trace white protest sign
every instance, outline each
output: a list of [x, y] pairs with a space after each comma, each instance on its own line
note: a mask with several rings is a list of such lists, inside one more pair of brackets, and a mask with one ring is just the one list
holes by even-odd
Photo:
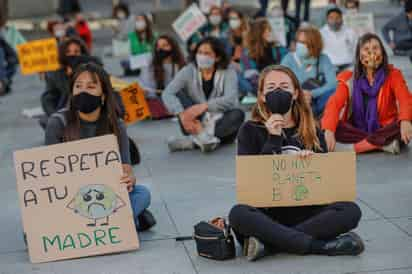
[[145, 54], [134, 55], [130, 56], [129, 61], [130, 59], [130, 68], [134, 70], [137, 69], [145, 67], [150, 66], [152, 59], [152, 54], [150, 53], [143, 53]]
[[375, 33], [375, 31], [374, 18], [372, 13], [357, 13], [353, 14], [344, 14], [343, 19], [346, 26], [354, 30], [355, 32], [359, 37], [367, 33]]
[[200, 0], [199, 2], [201, 11], [207, 14], [211, 11], [210, 10], [213, 6], [220, 7], [221, 7], [222, 3], [222, 0]]
[[279, 42], [282, 46], [286, 46], [286, 32], [285, 21], [283, 17], [271, 17], [273, 18], [268, 18], [268, 20], [270, 24], [272, 29], [272, 33], [274, 36], [275, 40]]
[[196, 4], [193, 4], [177, 18], [172, 25], [173, 28], [183, 41], [187, 41], [193, 34], [207, 22], [207, 20], [205, 16]]

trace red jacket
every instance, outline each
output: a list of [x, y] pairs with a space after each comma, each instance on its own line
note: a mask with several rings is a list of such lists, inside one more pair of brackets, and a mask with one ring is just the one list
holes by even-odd
[[85, 42], [90, 52], [92, 48], [92, 33], [86, 21], [83, 20], [76, 23], [76, 27], [75, 27], [78, 34]]
[[[400, 121], [405, 120], [412, 121], [412, 94], [410, 93], [404, 78], [400, 70], [391, 65], [389, 67], [389, 73], [378, 95], [377, 103], [379, 122], [381, 126], [385, 126], [396, 121]], [[339, 121], [347, 122], [350, 117], [351, 110], [352, 77], [352, 71], [344, 71], [337, 76], [338, 83], [336, 91], [328, 100], [322, 120], [322, 129], [329, 130], [335, 133]]]

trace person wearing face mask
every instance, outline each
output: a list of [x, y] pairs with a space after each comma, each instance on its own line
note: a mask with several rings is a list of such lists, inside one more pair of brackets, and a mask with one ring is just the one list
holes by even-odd
[[326, 16], [327, 20], [327, 24], [320, 30], [324, 44], [323, 53], [328, 55], [333, 65], [337, 66], [337, 71], [338, 73], [352, 65], [356, 44], [358, 38], [354, 31], [343, 24], [343, 16], [342, 12], [337, 6], [328, 10]]
[[89, 27], [88, 23], [82, 14], [78, 13], [75, 17], [75, 29], [78, 35], [86, 44], [90, 52], [92, 51], [92, 47], [93, 41], [92, 33]]
[[359, 13], [359, 0], [347, 0], [345, 1], [344, 2], [345, 12], [349, 14], [354, 14]]
[[7, 94], [11, 91], [12, 80], [17, 70], [17, 67], [19, 63], [17, 55], [15, 51], [7, 42], [7, 41], [0, 36], [0, 96]]
[[244, 119], [244, 112], [238, 108], [238, 89], [236, 72], [229, 67], [229, 59], [225, 52], [224, 46], [219, 39], [211, 37], [203, 39], [197, 46], [191, 58], [191, 63], [185, 66], [168, 85], [162, 94], [163, 101], [170, 112], [178, 117], [179, 122], [182, 132], [186, 137], [180, 138], [172, 138], [168, 141], [169, 151], [173, 151], [194, 149], [196, 146], [200, 148], [202, 152], [210, 152], [216, 149], [219, 144], [231, 143], [235, 141], [238, 130]]
[[359, 40], [356, 51], [355, 67], [353, 72], [349, 71], [342, 72], [338, 77], [338, 84], [336, 92], [330, 99], [326, 107], [322, 122], [322, 126], [325, 131], [326, 140], [330, 151], [334, 151], [337, 143], [348, 144], [340, 148], [354, 151], [358, 153], [379, 150], [395, 154], [400, 153], [400, 141], [407, 145], [412, 139], [412, 98], [404, 78], [400, 70], [388, 64], [388, 56], [379, 37], [374, 34], [365, 34]]
[[182, 68], [185, 64], [185, 60], [182, 52], [176, 40], [168, 35], [162, 35], [157, 40], [153, 52], [153, 57], [151, 65], [142, 69], [141, 73], [138, 79], [139, 83], [145, 91], [145, 96], [148, 103], [152, 118], [157, 119], [167, 118], [171, 116], [165, 107], [161, 98], [161, 94], [168, 84], [172, 81], [175, 76]]
[[[128, 39], [130, 43], [130, 49], [131, 55], [138, 55], [151, 52], [153, 50], [154, 44], [156, 40], [157, 34], [153, 31], [152, 26], [152, 22], [145, 13], [140, 15], [136, 16], [135, 25], [135, 30], [128, 34]], [[140, 75], [140, 69], [134, 70], [131, 69], [129, 60], [125, 60], [121, 62], [121, 64], [124, 70], [124, 75]]]
[[399, 14], [393, 18], [383, 26], [382, 31], [383, 36], [385, 41], [390, 47], [393, 51], [395, 55], [404, 56], [408, 56], [412, 63], [412, 0], [406, 0], [404, 6], [404, 11]]
[[246, 50], [245, 43], [246, 45], [246, 36], [248, 29], [248, 23], [244, 15], [238, 11], [231, 9], [228, 14], [229, 32], [228, 40], [226, 44], [226, 52], [231, 58], [231, 66], [236, 70], [238, 77], [239, 87], [239, 91], [242, 98], [248, 94], [253, 94], [253, 88], [250, 82], [243, 76], [242, 69], [240, 63], [242, 58], [245, 58]]
[[[229, 214], [229, 221], [237, 239], [243, 248], [243, 252], [249, 261], [255, 261], [265, 255], [282, 252], [305, 255], [313, 254], [334, 256], [341, 255], [358, 255], [364, 251], [364, 245], [359, 236], [350, 231], [356, 228], [361, 218], [361, 209], [353, 202], [337, 202], [325, 205], [292, 207], [280, 207], [258, 208], [242, 204], [234, 205]], [[255, 155], [293, 154], [302, 159], [308, 159], [315, 153], [328, 153], [327, 146], [322, 131], [318, 128], [310, 107], [306, 102], [304, 94], [294, 73], [289, 69], [283, 66], [271, 66], [264, 69], [259, 78], [258, 100], [252, 111], [252, 118], [241, 127], [238, 137], [238, 156]]]
[[287, 55], [288, 51], [285, 47], [281, 46], [278, 41], [276, 41], [270, 25], [266, 18], [260, 18], [253, 21], [250, 26], [246, 41], [247, 50], [246, 54], [241, 57], [241, 62], [240, 62], [243, 75], [251, 84], [253, 88], [253, 93], [256, 94], [257, 88], [257, 82], [259, 73], [266, 67], [270, 65], [280, 64], [284, 57]]
[[128, 190], [135, 224], [138, 231], [143, 231], [149, 229], [157, 223], [148, 208], [150, 204], [151, 195], [148, 189], [144, 186], [136, 184], [136, 179], [133, 172], [129, 150], [129, 141], [127, 135], [126, 127], [118, 115], [117, 103], [115, 99], [109, 77], [102, 67], [96, 64], [89, 63], [79, 66], [75, 71], [70, 86], [70, 100], [67, 108], [52, 115], [48, 121], [45, 137], [45, 144], [50, 145], [100, 136], [108, 134], [113, 134], [117, 137], [123, 170], [123, 175], [118, 181]]
[[209, 37], [209, 36], [221, 39], [224, 41], [227, 39], [228, 35], [228, 31], [229, 29], [226, 23], [224, 22], [221, 8], [216, 6], [212, 7], [211, 8], [208, 17], [208, 24], [201, 30], [203, 37]]
[[323, 45], [322, 37], [319, 31], [316, 27], [309, 25], [298, 28], [296, 35], [296, 51], [288, 54], [282, 61], [282, 65], [285, 65], [293, 71], [297, 77], [303, 89], [306, 100], [312, 107], [315, 117], [321, 117], [328, 99], [334, 92], [336, 87], [336, 67], [331, 63], [330, 59], [327, 55], [322, 53]]
[[112, 17], [118, 21], [118, 26], [114, 28], [114, 39], [122, 41], [127, 40], [128, 36], [128, 34], [134, 31], [136, 26], [135, 22], [135, 18], [132, 14], [131, 16], [128, 5], [125, 3], [121, 2], [114, 6], [112, 13]]
[[41, 97], [41, 105], [46, 115], [45, 119], [40, 119], [40, 124], [44, 127], [48, 117], [66, 105], [69, 93], [69, 81], [71, 74], [71, 59], [77, 56], [89, 56], [89, 52], [87, 47], [83, 41], [78, 38], [72, 37], [67, 39], [59, 45], [59, 61], [61, 65], [60, 69], [56, 71], [48, 72], [45, 75], [46, 90]]

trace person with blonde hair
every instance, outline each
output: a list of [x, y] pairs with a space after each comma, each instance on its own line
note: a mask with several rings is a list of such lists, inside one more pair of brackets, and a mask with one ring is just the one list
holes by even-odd
[[247, 53], [241, 57], [241, 67], [245, 78], [248, 79], [256, 92], [258, 75], [265, 67], [272, 65], [280, 64], [282, 60], [288, 52], [286, 48], [280, 45], [279, 41], [276, 40], [272, 31], [272, 28], [266, 18], [259, 18], [252, 22], [251, 23], [246, 42]]
[[282, 64], [290, 68], [295, 73], [303, 90], [306, 100], [312, 107], [314, 113], [317, 117], [321, 116], [329, 97], [334, 93], [336, 86], [336, 69], [328, 56], [322, 53], [323, 47], [322, 37], [319, 30], [315, 27], [310, 25], [306, 25], [299, 28], [296, 34], [296, 51], [290, 53], [283, 59]]
[[[229, 216], [230, 223], [238, 240], [244, 249], [244, 254], [249, 261], [254, 261], [265, 255], [274, 252], [285, 252], [299, 254], [314, 254], [334, 256], [339, 255], [351, 255], [355, 256], [363, 252], [364, 246], [359, 236], [350, 231], [358, 226], [361, 216], [361, 209], [353, 202], [336, 202], [332, 204], [312, 206], [256, 208], [248, 205], [238, 204], [231, 209]], [[305, 101], [305, 96], [294, 73], [289, 69], [283, 66], [272, 66], [265, 69], [261, 74], [259, 79], [258, 100], [252, 112], [252, 120], [248, 121], [241, 127], [238, 137], [238, 155], [296, 154], [301, 158], [308, 158], [315, 153], [328, 153], [327, 147], [322, 131], [318, 129], [310, 107]]]

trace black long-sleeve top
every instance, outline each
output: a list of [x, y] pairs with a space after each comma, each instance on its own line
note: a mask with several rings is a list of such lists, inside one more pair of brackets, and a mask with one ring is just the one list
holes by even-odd
[[[270, 135], [265, 126], [260, 123], [252, 121], [248, 121], [240, 129], [238, 137], [238, 155], [249, 155], [292, 154], [305, 149], [303, 144], [297, 134], [297, 127], [284, 129], [283, 134], [279, 136], [275, 135]], [[325, 153], [328, 151], [323, 132], [318, 129], [317, 132], [320, 144], [322, 150], [315, 150], [316, 153]]]

